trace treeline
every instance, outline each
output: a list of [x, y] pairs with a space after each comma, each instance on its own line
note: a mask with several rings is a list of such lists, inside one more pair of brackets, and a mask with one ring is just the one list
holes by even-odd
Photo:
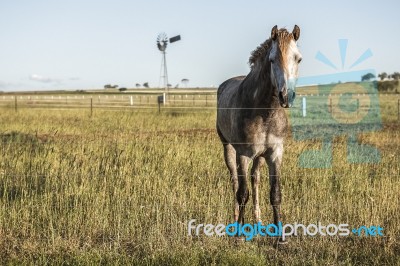
[[377, 82], [377, 87], [379, 92], [387, 92], [396, 93], [400, 93], [400, 91], [399, 80], [382, 80]]
[[383, 92], [400, 93], [400, 85], [399, 87], [400, 74], [399, 72], [395, 72], [391, 74], [385, 73], [387, 72], [383, 72], [377, 75], [379, 76], [380, 81], [377, 82], [378, 91]]
[[399, 72], [395, 72], [392, 74], [388, 74], [385, 72], [383, 72], [378, 75], [378, 77], [379, 77], [381, 81], [388, 79], [399, 80], [400, 78], [400, 74]]

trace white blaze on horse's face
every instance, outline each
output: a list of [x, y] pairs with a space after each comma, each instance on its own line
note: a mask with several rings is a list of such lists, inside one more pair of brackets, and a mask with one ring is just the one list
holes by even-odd
[[274, 86], [278, 91], [278, 96], [281, 107], [290, 107], [293, 103], [295, 96], [295, 87], [298, 76], [298, 66], [302, 58], [301, 54], [299, 50], [296, 42], [299, 38], [300, 30], [296, 25], [292, 33], [294, 38], [286, 45], [286, 51], [281, 51], [278, 43], [277, 36], [277, 30], [275, 26], [273, 29], [271, 35], [273, 41], [270, 53], [268, 58], [271, 64], [271, 79]]
[[288, 48], [288, 50], [286, 55], [286, 59], [287, 65], [286, 63], [287, 73], [287, 81], [294, 81], [293, 85], [295, 85], [295, 83], [298, 77], [298, 66], [302, 59], [302, 56], [298, 48], [297, 43], [293, 40], [292, 40]]

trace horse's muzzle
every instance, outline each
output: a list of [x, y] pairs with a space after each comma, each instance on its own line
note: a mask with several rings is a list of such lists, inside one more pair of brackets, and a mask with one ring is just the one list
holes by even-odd
[[279, 100], [281, 107], [286, 108], [288, 108], [292, 106], [295, 98], [295, 94], [294, 90], [290, 89], [289, 90], [285, 89], [284, 89], [280, 91], [279, 92]]

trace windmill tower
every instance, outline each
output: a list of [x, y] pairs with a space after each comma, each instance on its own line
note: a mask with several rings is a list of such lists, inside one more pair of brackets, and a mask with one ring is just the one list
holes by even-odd
[[161, 51], [162, 55], [161, 65], [160, 70], [160, 74], [159, 85], [161, 88], [161, 84], [164, 88], [165, 92], [164, 101], [164, 105], [167, 101], [168, 89], [168, 75], [166, 57], [166, 50], [168, 43], [172, 43], [180, 40], [181, 39], [180, 35], [178, 35], [169, 39], [165, 33], [160, 33], [157, 38], [157, 46], [160, 51]]

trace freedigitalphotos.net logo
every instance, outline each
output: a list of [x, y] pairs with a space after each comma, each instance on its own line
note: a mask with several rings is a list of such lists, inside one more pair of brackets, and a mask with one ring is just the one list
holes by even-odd
[[300, 223], [288, 224], [283, 224], [279, 221], [278, 225], [272, 224], [263, 225], [261, 222], [254, 224], [240, 224], [237, 222], [226, 225], [222, 224], [212, 225], [214, 224], [196, 224], [196, 220], [193, 219], [188, 222], [188, 236], [197, 236], [202, 235], [211, 236], [244, 236], [248, 241], [252, 240], [255, 236], [259, 235], [262, 237], [280, 237], [284, 240], [289, 236], [297, 236], [301, 235], [308, 236], [314, 236], [318, 235], [323, 236], [348, 236], [351, 234], [358, 236], [383, 236], [383, 228], [379, 226], [365, 226], [355, 227], [350, 230], [348, 224], [340, 224], [338, 225], [334, 224], [322, 225], [321, 223], [315, 224], [304, 225]]
[[[334, 137], [348, 135], [347, 150], [347, 162], [352, 163], [378, 163], [380, 159], [380, 153], [375, 147], [357, 142], [357, 134], [380, 130], [382, 126], [379, 103], [379, 97], [376, 82], [369, 79], [376, 75], [374, 69], [367, 69], [355, 71], [350, 70], [372, 56], [371, 50], [367, 49], [349, 66], [348, 71], [325, 75], [305, 77], [300, 77], [296, 85], [315, 85], [317, 90], [312, 97], [303, 96], [303, 98], [295, 102], [294, 109], [290, 111], [291, 119], [291, 125], [294, 139], [300, 141], [315, 139], [322, 140], [322, 147], [318, 150], [306, 150], [301, 153], [299, 159], [299, 166], [305, 168], [328, 168], [332, 166], [332, 142]], [[347, 38], [338, 40], [342, 70], [345, 70], [348, 42]], [[321, 52], [316, 53], [316, 59], [337, 71], [340, 68]]]

